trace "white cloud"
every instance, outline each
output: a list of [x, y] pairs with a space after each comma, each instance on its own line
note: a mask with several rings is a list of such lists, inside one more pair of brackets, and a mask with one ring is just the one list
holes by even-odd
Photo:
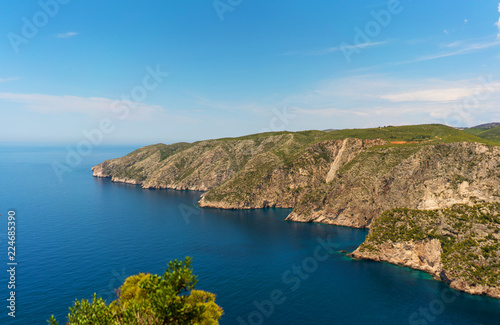
[[431, 102], [432, 101], [442, 102], [447, 101], [454, 101], [462, 99], [468, 97], [474, 93], [474, 89], [466, 88], [450, 88], [446, 89], [431, 89], [419, 91], [409, 92], [394, 94], [389, 94], [378, 96], [381, 98], [386, 99], [392, 102], [396, 102], [427, 101]]
[[490, 76], [488, 80], [483, 78], [476, 79], [455, 81], [433, 80], [421, 80], [407, 88], [418, 89], [413, 91], [393, 92], [377, 96], [395, 103], [408, 102], [433, 102], [437, 103], [450, 102], [454, 102], [470, 98], [476, 97], [480, 99], [488, 97], [495, 93], [500, 93], [500, 81], [492, 80]]
[[440, 44], [439, 47], [442, 48], [456, 48], [464, 45], [464, 41], [462, 40], [458, 40], [460, 41], [456, 41], [449, 43]]
[[[500, 40], [500, 17], [499, 20], [494, 24], [497, 26], [498, 30], [497, 39]], [[499, 2], [498, 9], [499, 14], [500, 12], [500, 4]]]
[[[21, 104], [23, 108], [43, 114], [50, 114], [54, 115], [67, 114], [76, 114], [95, 118], [112, 114], [116, 115], [117, 108], [113, 113], [113, 108], [118, 106], [118, 101], [109, 98], [89, 97], [67, 96], [60, 96], [40, 94], [30, 94], [8, 93], [0, 93], [0, 100]], [[160, 113], [164, 110], [160, 106], [148, 105], [137, 102], [131, 102], [127, 104], [131, 113], [129, 119], [143, 118], [155, 113]]]
[[249, 112], [257, 114], [262, 114], [262, 112], [272, 109], [272, 106], [263, 104], [249, 103], [251, 102], [243, 103], [238, 103], [223, 101], [217, 101], [206, 97], [195, 95], [191, 95], [194, 99], [197, 105], [208, 108], [211, 110], [219, 110], [233, 113], [237, 111], [245, 112]]
[[18, 77], [14, 77], [12, 78], [0, 78], [0, 83], [8, 82], [17, 80], [21, 79]]
[[455, 81], [431, 79], [411, 80], [399, 80], [400, 84], [407, 89], [416, 89], [412, 91], [393, 91], [377, 96], [381, 99], [386, 101], [386, 105], [377, 104], [382, 108], [378, 111], [386, 117], [395, 114], [403, 117], [418, 116], [419, 123], [426, 118], [433, 123], [440, 123], [455, 126], [471, 126], [479, 124], [483, 121], [493, 121], [498, 111], [498, 103], [500, 99], [500, 81], [494, 80], [490, 77]]
[[354, 111], [345, 109], [333, 108], [306, 109], [298, 107], [292, 107], [291, 110], [294, 114], [302, 114], [311, 116], [322, 117], [333, 117], [343, 115], [349, 115], [366, 116], [367, 114], [366, 112]]
[[412, 60], [396, 63], [396, 65], [413, 63], [432, 60], [460, 55], [464, 55], [476, 52], [483, 50], [500, 45], [500, 39], [493, 41], [476, 42], [464, 41], [457, 41], [447, 44], [443, 44], [439, 46], [442, 48], [459, 48], [455, 50], [448, 52], [444, 52], [436, 54], [426, 55]]
[[364, 43], [356, 45], [352, 45], [343, 47], [337, 46], [319, 50], [297, 51], [292, 51], [284, 53], [283, 55], [288, 56], [292, 55], [313, 56], [319, 56], [342, 51], [342, 49], [347, 50], [362, 49], [372, 47], [383, 45], [388, 43], [388, 41], [383, 41], [379, 42], [374, 42]]
[[[292, 110], [294, 114], [298, 115], [297, 124], [310, 120], [311, 125], [326, 123], [334, 123], [330, 128], [355, 127], [365, 127], [390, 124], [396, 125], [410, 121], [414, 123], [440, 123], [458, 126], [466, 125], [470, 126], [484, 120], [491, 121], [497, 113], [500, 100], [500, 81], [492, 80], [491, 77], [457, 80], [429, 79], [408, 79], [396, 78], [382, 74], [364, 74], [322, 82], [313, 89], [292, 96], [288, 96], [284, 101]], [[458, 115], [455, 111], [457, 107], [461, 108]]]
[[59, 38], [68, 38], [73, 37], [79, 34], [76, 32], [67, 32], [65, 33], [61, 33], [56, 36]]

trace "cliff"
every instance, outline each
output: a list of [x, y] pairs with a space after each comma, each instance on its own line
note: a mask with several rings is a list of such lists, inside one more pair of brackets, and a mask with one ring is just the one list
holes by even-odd
[[294, 208], [317, 188], [322, 187], [330, 178], [334, 178], [339, 168], [354, 159], [362, 152], [372, 147], [386, 144], [388, 142], [378, 139], [366, 140], [347, 138], [348, 139], [323, 141], [312, 145], [296, 158], [285, 161], [277, 159], [271, 155], [261, 156], [251, 162], [231, 179], [203, 195], [199, 203], [203, 207], [212, 207], [230, 209], [243, 209], [273, 207], [279, 207]]
[[141, 148], [124, 157], [106, 161], [92, 168], [95, 177], [110, 177], [113, 181], [140, 185], [144, 188], [164, 188], [205, 191], [199, 202], [199, 206], [228, 209], [247, 209], [271, 207], [294, 208], [286, 220], [302, 222], [315, 222], [354, 227], [371, 227], [366, 242], [353, 253], [354, 257], [388, 262], [425, 271], [448, 283], [454, 288], [474, 294], [484, 294], [500, 298], [499, 277], [499, 212], [500, 192], [500, 148], [494, 143], [463, 131], [440, 125], [421, 125], [370, 129], [265, 133], [241, 137], [169, 145], [159, 144]]
[[92, 168], [95, 177], [111, 177], [112, 181], [138, 184], [145, 188], [163, 188], [206, 191], [199, 202], [200, 206], [229, 209], [246, 209], [270, 207], [294, 208], [287, 220], [303, 222], [318, 222], [355, 227], [368, 227], [373, 219], [388, 209], [404, 207], [418, 209], [444, 208], [453, 204], [480, 201], [500, 201], [500, 181], [498, 167], [500, 163], [500, 148], [488, 144], [485, 140], [458, 130], [440, 125], [424, 125], [324, 132], [316, 131], [267, 133], [241, 137], [169, 145], [159, 144], [139, 149], [124, 157], [106, 161]]
[[448, 207], [457, 203], [467, 203], [479, 201], [495, 202], [500, 200], [500, 148], [477, 143], [463, 142], [445, 144], [408, 147], [386, 147], [372, 148], [361, 153], [351, 162], [340, 169], [334, 180], [315, 189], [312, 195], [299, 202], [287, 220], [307, 222], [318, 222], [357, 227], [369, 226], [372, 220], [385, 211], [393, 208], [434, 209]]
[[458, 204], [446, 209], [426, 210], [395, 209], [386, 212], [374, 221], [365, 242], [351, 255], [356, 258], [383, 261], [424, 271], [445, 282], [452, 288], [472, 294], [479, 295], [486, 295], [496, 298], [500, 298], [500, 203], [484, 203], [477, 205]]

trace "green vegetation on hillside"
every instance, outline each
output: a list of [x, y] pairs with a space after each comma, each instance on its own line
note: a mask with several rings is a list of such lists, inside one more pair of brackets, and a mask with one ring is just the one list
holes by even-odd
[[310, 145], [317, 142], [327, 140], [335, 140], [348, 138], [369, 139], [381, 139], [390, 142], [409, 142], [432, 143], [472, 142], [489, 143], [483, 139], [455, 128], [439, 124], [429, 124], [427, 125], [387, 126], [375, 128], [357, 129], [348, 129], [328, 131], [311, 131], [289, 132], [288, 131], [257, 134], [235, 138], [230, 138], [218, 139], [223, 141], [236, 140], [252, 140], [260, 138], [286, 134], [294, 134], [301, 138], [298, 142], [304, 145]]
[[[325, 131], [277, 132], [250, 135], [237, 138], [228, 138], [170, 145], [160, 144], [143, 147], [121, 158], [108, 160], [92, 168], [96, 177], [112, 177], [114, 181], [139, 184], [146, 188], [163, 188], [205, 191], [199, 205], [203, 206], [228, 209], [245, 209], [271, 207], [294, 208], [289, 220], [308, 222], [315, 221], [363, 227], [369, 224], [371, 219], [388, 209], [399, 207], [415, 208], [426, 199], [424, 195], [437, 197], [439, 204], [444, 204], [446, 197], [440, 194], [447, 191], [457, 200], [463, 201], [462, 195], [468, 196], [469, 187], [489, 200], [500, 195], [496, 189], [499, 181], [495, 168], [500, 162], [500, 152], [494, 143], [457, 129], [441, 125], [390, 126], [368, 129], [356, 129]], [[433, 187], [426, 188], [425, 182], [434, 183]]]
[[[162, 276], [146, 274], [131, 275], [117, 291], [118, 298], [109, 304], [95, 294], [91, 301], [84, 299], [80, 301], [76, 300], [68, 315], [67, 324], [74, 325], [123, 325], [127, 324], [142, 325], [172, 324], [183, 325], [216, 325], [224, 310], [215, 303], [215, 294], [194, 289], [198, 279], [192, 273], [191, 260], [188, 256], [184, 261], [175, 260], [170, 262], [167, 270]], [[53, 315], [47, 323], [55, 325], [59, 324]]]
[[[288, 167], [309, 148], [314, 145], [323, 141], [339, 140], [347, 138], [368, 139], [380, 139], [388, 142], [385, 146], [414, 146], [458, 142], [475, 142], [493, 144], [493, 142], [447, 126], [435, 124], [427, 125], [392, 126], [367, 129], [351, 129], [328, 131], [274, 132], [250, 135], [236, 138], [228, 138], [200, 141], [193, 143], [157, 144], [138, 149], [122, 158], [104, 162], [102, 166], [106, 173], [120, 179], [124, 179], [141, 183], [147, 181], [151, 174], [168, 162], [175, 163], [176, 171], [169, 170], [177, 183], [189, 183], [188, 179], [203, 163], [199, 158], [203, 153], [218, 151], [218, 164], [223, 165], [234, 174], [243, 169], [250, 160], [258, 155], [267, 154], [266, 162], [275, 161], [271, 165], [276, 166], [282, 163]], [[136, 164], [143, 161], [145, 164]]]
[[383, 244], [389, 244], [436, 239], [440, 241], [442, 249], [442, 258], [443, 269], [454, 278], [462, 279], [472, 285], [486, 285], [492, 287], [500, 287], [500, 203], [481, 203], [473, 206], [458, 204], [446, 209], [428, 211], [424, 210], [398, 209], [389, 210], [374, 220], [369, 233], [364, 242], [360, 247], [360, 252], [367, 251], [378, 252]]
[[[348, 129], [328, 131], [319, 131], [315, 130], [294, 132], [285, 131], [256, 134], [233, 138], [224, 138], [212, 140], [208, 140], [191, 143], [177, 143], [169, 145], [161, 144], [145, 147], [145, 148], [158, 149], [161, 153], [160, 161], [184, 150], [203, 143], [205, 149], [211, 149], [225, 142], [229, 142], [249, 140], [254, 141], [255, 145], [259, 145], [265, 139], [278, 136], [291, 135], [285, 139], [293, 139], [276, 148], [271, 145], [267, 147], [275, 154], [286, 160], [290, 160], [304, 149], [318, 142], [330, 140], [338, 140], [347, 138], [368, 139], [381, 139], [389, 142], [388, 147], [394, 141], [398, 145], [427, 144], [433, 144], [459, 142], [474, 142], [490, 144], [490, 142], [469, 132], [465, 132], [454, 128], [438, 124], [430, 124], [428, 125], [388, 126], [384, 127], [361, 129]], [[144, 148], [140, 148], [126, 156], [133, 156], [139, 154]]]
[[[369, 149], [361, 153], [353, 160], [349, 163], [345, 165], [340, 169], [339, 174], [343, 174], [352, 173], [355, 166], [359, 168], [361, 163], [363, 165], [364, 169], [369, 168], [369, 172], [373, 175], [382, 175], [388, 172], [393, 168], [404, 160], [418, 152], [421, 147], [415, 146], [399, 146], [401, 147], [378, 148]], [[353, 172], [359, 174], [359, 169]]]
[[495, 126], [487, 128], [483, 127], [477, 127], [464, 129], [464, 132], [471, 134], [490, 141], [496, 142], [500, 142], [500, 126]]
[[256, 140], [262, 137], [266, 137], [272, 135], [291, 135], [292, 141], [287, 141], [282, 146], [276, 147], [269, 147], [270, 151], [281, 159], [288, 165], [294, 160], [298, 158], [305, 150], [315, 144], [323, 141], [340, 140], [348, 138], [367, 139], [379, 139], [387, 141], [386, 147], [397, 146], [397, 147], [406, 146], [413, 146], [448, 143], [459, 142], [475, 142], [489, 144], [494, 144], [484, 139], [447, 126], [435, 124], [427, 125], [392, 126], [364, 129], [349, 129], [329, 131], [330, 132], [316, 131], [286, 132], [259, 134], [237, 138], [216, 140], [214, 141], [245, 140], [252, 139]]

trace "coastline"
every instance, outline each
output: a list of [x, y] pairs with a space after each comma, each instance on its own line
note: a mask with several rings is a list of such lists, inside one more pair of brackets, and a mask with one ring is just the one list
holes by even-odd
[[[359, 260], [369, 260], [377, 262], [385, 262], [402, 267], [406, 267], [427, 273], [435, 280], [443, 282], [453, 289], [473, 295], [482, 295], [497, 299], [500, 299], [500, 289], [486, 286], [472, 286], [463, 281], [452, 278], [443, 268], [441, 258], [442, 250], [437, 240], [433, 240], [429, 242], [411, 243], [398, 243], [394, 249], [388, 249], [384, 254], [361, 251], [361, 245], [354, 251], [350, 253], [346, 252], [345, 256]], [[155, 186], [144, 187], [142, 182], [100, 174], [96, 174], [93, 167], [94, 174], [93, 177], [110, 179], [111, 182], [129, 184], [139, 186], [144, 189], [160, 190], [165, 189], [180, 191], [193, 191], [202, 192], [200, 196], [199, 202], [203, 201], [203, 196], [206, 191], [200, 191], [199, 189], [171, 187], [167, 186], [163, 187]], [[244, 210], [263, 209], [248, 207], [240, 209], [208, 206], [199, 204], [200, 207], [205, 208], [232, 210]], [[344, 227], [361, 229], [370, 227], [354, 227], [349, 225], [341, 224], [324, 223], [323, 224]], [[311, 221], [298, 221], [289, 219], [287, 215], [284, 221], [288, 221], [304, 223], [311, 223]], [[262, 208], [280, 208], [282, 207], [270, 206]]]

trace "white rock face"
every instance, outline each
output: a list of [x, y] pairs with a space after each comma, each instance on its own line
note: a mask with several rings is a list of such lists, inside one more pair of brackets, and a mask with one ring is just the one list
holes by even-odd
[[449, 284], [451, 288], [477, 295], [486, 295], [496, 298], [500, 298], [500, 271], [498, 267], [500, 260], [500, 203], [483, 203], [474, 205], [458, 204], [450, 208], [427, 211], [412, 209], [395, 209], [385, 213], [373, 223], [369, 233], [364, 242], [351, 255], [355, 258], [386, 262], [426, 272], [435, 278]]
[[426, 272], [438, 278], [442, 271], [441, 255], [442, 251], [440, 241], [436, 239], [431, 240], [391, 243], [385, 243], [379, 246], [381, 252], [362, 252], [359, 247], [352, 254], [354, 258], [365, 259], [388, 262], [392, 264], [408, 267]]
[[[425, 210], [446, 208], [456, 204], [467, 204], [477, 202], [500, 202], [500, 147], [493, 147], [477, 143], [450, 143], [452, 144], [431, 145], [419, 148], [412, 152], [410, 147], [406, 152], [400, 149], [384, 148], [370, 149], [370, 155], [363, 155], [362, 151], [354, 160], [342, 159], [349, 151], [349, 146], [339, 151], [326, 177], [329, 182], [324, 187], [324, 195], [313, 201], [299, 201], [287, 220], [303, 222], [316, 222], [355, 227], [369, 227], [372, 220], [388, 209], [407, 207], [405, 208]], [[348, 170], [342, 168], [352, 161]]]
[[449, 284], [451, 288], [471, 294], [476, 295], [487, 295], [491, 297], [500, 299], [500, 288], [491, 287], [480, 285], [472, 285], [460, 279], [453, 279], [443, 268], [441, 259], [442, 249], [439, 240], [435, 239], [415, 242], [410, 242], [390, 244], [383, 244], [379, 246], [380, 252], [361, 252], [359, 247], [352, 253], [352, 257], [359, 259], [363, 259], [389, 263], [414, 269], [423, 271], [431, 275], [436, 279], [441, 280]]

